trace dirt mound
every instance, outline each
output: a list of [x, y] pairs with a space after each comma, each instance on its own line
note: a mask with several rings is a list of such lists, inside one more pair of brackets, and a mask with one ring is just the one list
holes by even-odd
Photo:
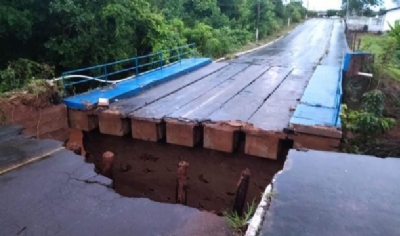
[[40, 81], [34, 82], [27, 86], [26, 91], [20, 91], [7, 93], [0, 97], [0, 103], [7, 103], [16, 106], [21, 105], [36, 109], [41, 109], [55, 105], [58, 105], [61, 101], [58, 88], [49, 84], [45, 81], [41, 80]]
[[68, 136], [67, 109], [63, 104], [60, 104], [61, 100], [58, 90], [56, 87], [49, 84], [45, 81], [41, 80], [30, 84], [26, 87], [26, 91], [19, 91], [0, 95], [0, 125], [14, 124], [23, 126], [25, 134], [34, 136], [38, 138], [49, 138], [64, 141]]

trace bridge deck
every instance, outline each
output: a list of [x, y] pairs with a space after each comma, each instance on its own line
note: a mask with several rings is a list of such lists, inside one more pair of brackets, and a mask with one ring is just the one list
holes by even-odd
[[[338, 145], [340, 132], [334, 127], [334, 135], [322, 135], [325, 138], [315, 137], [314, 126], [328, 126], [332, 124], [306, 123], [318, 112], [324, 113], [327, 108], [337, 111], [337, 90], [339, 82], [339, 69], [333, 66], [341, 63], [335, 60], [337, 52], [331, 58], [326, 66], [318, 66], [324, 57], [329, 41], [325, 31], [335, 28], [339, 35], [341, 24], [327, 21], [308, 21], [303, 28], [268, 47], [228, 62], [214, 63], [161, 85], [149, 89], [131, 98], [113, 103], [107, 110], [101, 110], [89, 115], [70, 110], [70, 120], [73, 120], [74, 127], [89, 131], [99, 126], [101, 133], [119, 136], [131, 134], [133, 138], [150, 141], [164, 141], [168, 143], [191, 147], [199, 145], [214, 150], [230, 152], [243, 148], [246, 154], [275, 159], [278, 157], [280, 148], [288, 139], [293, 140], [295, 145], [322, 150], [331, 150]], [[306, 40], [313, 44], [313, 51], [306, 47], [299, 47], [299, 43]], [[317, 104], [320, 100], [331, 104], [322, 106]], [[317, 33], [309, 34], [307, 29], [317, 29]], [[320, 123], [325, 122], [326, 116], [321, 116]], [[338, 50], [336, 45], [332, 45], [331, 51]], [[327, 118], [333, 122], [335, 114]], [[314, 79], [306, 90], [312, 75]], [[305, 105], [307, 109], [301, 109]], [[296, 109], [296, 114], [292, 117]]]
[[[283, 132], [289, 125], [289, 121], [313, 72], [284, 67], [235, 63], [231, 64], [225, 62], [221, 63], [213, 63], [192, 73], [147, 90], [134, 97], [113, 103], [108, 110], [97, 112], [100, 131], [106, 134], [121, 136], [131, 133], [133, 138], [150, 141], [159, 141], [164, 139], [169, 143], [192, 147], [201, 144], [206, 148], [227, 152], [231, 152], [239, 147], [240, 132], [246, 134], [245, 150], [247, 154], [272, 158], [277, 158], [280, 142], [288, 136]], [[259, 145], [263, 143], [268, 143], [268, 145]]]

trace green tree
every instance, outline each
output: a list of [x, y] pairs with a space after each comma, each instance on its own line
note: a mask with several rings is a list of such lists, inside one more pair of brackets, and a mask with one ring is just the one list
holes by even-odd
[[327, 10], [327, 15], [328, 17], [337, 16], [339, 12], [337, 11], [339, 10], [335, 10], [329, 9], [331, 10]]
[[[208, 56], [218, 57], [230, 52], [254, 39], [255, 28], [259, 28], [260, 39], [277, 31], [286, 24], [288, 17], [294, 22], [298, 22], [303, 19], [306, 12], [300, 1], [265, 0], [109, 0], [88, 1], [84, 0], [22, 0], [18, 1], [0, 0], [0, 70], [9, 70], [5, 73], [10, 75], [9, 65], [24, 65], [25, 61], [35, 64], [55, 66], [56, 75], [65, 70], [100, 64], [170, 48], [183, 44], [195, 42], [198, 46], [199, 53]], [[260, 9], [258, 16], [258, 4]]]
[[384, 0], [342, 0], [342, 9], [345, 11], [349, 10], [349, 14], [354, 11], [358, 14], [359, 14], [360, 16], [364, 9], [368, 8], [372, 6], [381, 6], [384, 2]]

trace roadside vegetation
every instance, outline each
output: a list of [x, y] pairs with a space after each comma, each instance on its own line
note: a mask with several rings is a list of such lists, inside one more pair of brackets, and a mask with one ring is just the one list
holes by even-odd
[[372, 155], [383, 157], [394, 156], [400, 156], [400, 127], [399, 129], [400, 118], [400, 24], [396, 23], [388, 34], [380, 35], [376, 35], [364, 34], [360, 36], [361, 42], [359, 49], [373, 53], [374, 55], [372, 66], [369, 70], [374, 75], [372, 79], [364, 77], [350, 82], [346, 89], [347, 91], [348, 106], [344, 106], [341, 115], [345, 133], [345, 141], [343, 147], [344, 151], [348, 152]]
[[236, 235], [240, 236], [244, 235], [247, 229], [247, 227], [256, 210], [257, 205], [255, 200], [254, 200], [250, 203], [251, 204], [247, 203], [247, 209], [244, 213], [242, 217], [235, 212], [229, 212], [227, 211], [223, 212], [223, 214], [228, 223], [230, 227], [235, 230]]
[[280, 0], [243, 1], [233, 0], [123, 0], [101, 1], [73, 0], [26, 0], [16, 1], [0, 0], [0, 81], [0, 93], [23, 88], [32, 80], [43, 79], [66, 70], [96, 65], [167, 49], [189, 43], [196, 43], [198, 52], [203, 56], [217, 58], [253, 45], [255, 41], [255, 32], [258, 25], [260, 41], [276, 37], [288, 30], [288, 18], [295, 25], [305, 18], [306, 10], [299, 0], [284, 1]]

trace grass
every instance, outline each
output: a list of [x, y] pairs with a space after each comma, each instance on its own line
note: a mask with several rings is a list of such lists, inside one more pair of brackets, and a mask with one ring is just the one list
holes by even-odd
[[42, 94], [46, 92], [48, 89], [50, 85], [44, 80], [32, 80], [25, 86], [24, 86], [23, 90], [27, 91], [30, 94], [32, 94], [36, 96], [37, 97]]
[[250, 50], [266, 44], [272, 42], [272, 41], [277, 39], [282, 36], [284, 36], [298, 26], [304, 22], [300, 22], [298, 23], [293, 23], [288, 26], [286, 25], [280, 30], [264, 38], [259, 40], [257, 43], [253, 42], [251, 42], [239, 48], [233, 52], [226, 55], [225, 57], [226, 59], [230, 59], [235, 58], [235, 54], [239, 53], [240, 52]]
[[[385, 35], [364, 35], [360, 36], [361, 41], [360, 48], [361, 50], [370, 52], [374, 54], [375, 54], [375, 58], [379, 60], [385, 53], [384, 47], [385, 43], [389, 40], [389, 36]], [[383, 68], [385, 73], [388, 77], [397, 81], [400, 82], [400, 67], [394, 62], [390, 63], [386, 63], [381, 65]]]
[[249, 205], [247, 202], [247, 210], [243, 216], [240, 216], [235, 212], [232, 213], [227, 211], [223, 212], [223, 214], [227, 221], [230, 227], [232, 227], [238, 234], [239, 235], [244, 235], [245, 231], [246, 231], [247, 225], [250, 220], [254, 214], [256, 209], [256, 202], [254, 199]]
[[272, 191], [267, 194], [267, 198], [272, 199], [273, 198], [277, 198], [278, 197], [278, 193], [276, 191]]

